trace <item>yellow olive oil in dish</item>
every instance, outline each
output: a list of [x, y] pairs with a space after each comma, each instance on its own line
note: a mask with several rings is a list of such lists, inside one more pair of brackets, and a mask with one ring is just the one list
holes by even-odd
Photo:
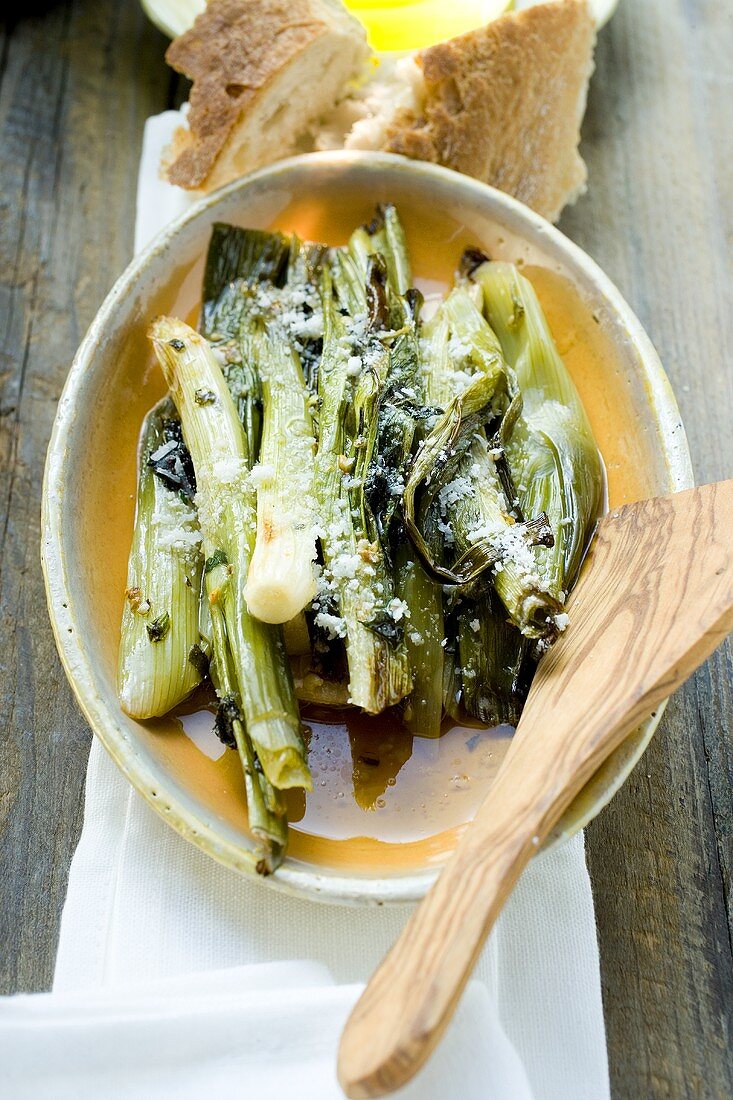
[[462, 34], [484, 25], [513, 6], [511, 0], [462, 0], [452, 3], [445, 0], [346, 0], [346, 6], [365, 27], [370, 45], [377, 52], [402, 52], [428, 47]]

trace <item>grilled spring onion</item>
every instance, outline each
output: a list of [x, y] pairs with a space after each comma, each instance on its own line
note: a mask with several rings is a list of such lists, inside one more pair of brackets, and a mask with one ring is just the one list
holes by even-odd
[[554, 547], [539, 547], [534, 551], [539, 573], [549, 593], [561, 603], [573, 584], [603, 506], [604, 476], [601, 459], [577, 390], [558, 352], [533, 286], [510, 263], [484, 262], [471, 273], [483, 291], [485, 314], [498, 337], [505, 357], [515, 374], [523, 400], [523, 411], [506, 444], [506, 453], [522, 511], [528, 516], [546, 512], [555, 536]]
[[356, 282], [349, 284], [348, 265], [342, 256], [323, 268], [321, 282], [324, 334], [318, 384], [321, 402], [316, 470], [316, 494], [322, 528], [321, 539], [326, 587], [325, 602], [335, 597], [337, 616], [325, 609], [316, 613], [315, 623], [346, 639], [351, 703], [375, 714], [405, 698], [411, 686], [399, 601], [395, 600], [392, 580], [364, 492], [364, 483], [376, 440], [378, 401], [389, 367], [389, 354], [377, 339], [374, 329], [383, 322], [384, 274], [370, 261], [365, 294], [372, 315], [369, 322], [359, 306]]
[[312, 787], [305, 757], [300, 720], [280, 629], [252, 618], [245, 605], [244, 586], [255, 540], [254, 494], [249, 477], [248, 442], [217, 361], [206, 340], [182, 322], [165, 317], [154, 321], [150, 334], [164, 374], [180, 414], [183, 430], [197, 473], [197, 499], [205, 556], [205, 582], [213, 621], [218, 618], [223, 629], [214, 632], [214, 653], [217, 669], [229, 668], [236, 687], [234, 705], [241, 708], [245, 728], [267, 779], [275, 788]]
[[310, 380], [316, 379], [322, 341], [322, 321], [319, 296], [315, 283], [324, 255], [323, 247], [307, 245], [294, 236], [290, 242], [285, 285], [251, 297], [242, 327], [242, 358], [256, 368], [260, 381], [263, 406], [263, 420], [257, 477], [257, 537], [247, 583], [246, 597], [251, 614], [266, 622], [285, 623], [304, 609], [316, 594], [314, 565], [316, 554], [314, 483], [314, 447], [313, 400], [302, 371], [300, 353], [308, 360]]
[[129, 559], [118, 668], [118, 689], [123, 709], [133, 718], [144, 719], [162, 715], [186, 698], [206, 673], [206, 659], [199, 643], [199, 597], [202, 569], [201, 534], [193, 501], [195, 483], [187, 453], [180, 437], [180, 425], [172, 401], [164, 400], [146, 416], [142, 429], [139, 452], [139, 470], [135, 527]]

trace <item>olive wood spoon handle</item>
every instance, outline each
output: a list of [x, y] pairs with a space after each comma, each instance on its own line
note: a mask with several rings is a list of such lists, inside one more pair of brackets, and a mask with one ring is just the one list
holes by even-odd
[[623, 739], [693, 672], [733, 628], [733, 480], [616, 509], [602, 520], [570, 603], [571, 625], [540, 664], [512, 744], [490, 792], [440, 876], [369, 983], [346, 1024], [339, 1051], [338, 1076], [347, 1097], [382, 1097], [408, 1082], [428, 1058], [446, 1028], [486, 938], [523, 868], [581, 789]]

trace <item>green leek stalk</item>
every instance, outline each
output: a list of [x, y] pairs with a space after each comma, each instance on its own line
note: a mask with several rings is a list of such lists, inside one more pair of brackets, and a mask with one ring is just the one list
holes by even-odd
[[249, 612], [262, 621], [281, 624], [296, 616], [312, 599], [316, 590], [313, 563], [316, 555], [313, 508], [314, 442], [310, 398], [294, 343], [299, 337], [280, 321], [282, 315], [291, 316], [290, 328], [302, 317], [304, 300], [317, 293], [312, 286], [324, 249], [306, 246], [296, 238], [288, 239], [282, 235], [218, 224], [212, 233], [204, 282], [203, 328], [216, 352], [226, 358], [225, 375], [246, 432], [251, 459], [259, 458], [257, 489], [257, 537], [246, 588]]
[[226, 743], [237, 749], [243, 769], [250, 830], [260, 843], [262, 848], [255, 854], [255, 869], [262, 874], [269, 874], [280, 864], [287, 841], [287, 817], [284, 803], [263, 772], [242, 718], [242, 713], [238, 704], [237, 677], [233, 662], [233, 653], [229, 643], [225, 616], [220, 601], [215, 601], [210, 607], [210, 627], [213, 656], [210, 666], [211, 678], [221, 704], [217, 718], [217, 732]]
[[555, 537], [554, 546], [534, 549], [539, 574], [549, 594], [561, 603], [574, 582], [603, 506], [605, 488], [602, 461], [577, 390], [559, 354], [538, 299], [530, 282], [510, 263], [485, 262], [471, 274], [484, 293], [484, 311], [501, 344], [503, 354], [514, 372], [523, 400], [523, 410], [506, 445], [506, 453], [522, 511], [527, 515], [547, 514]]
[[[325, 578], [335, 598], [339, 616], [316, 614], [316, 624], [328, 623], [346, 642], [351, 703], [373, 714], [399, 702], [409, 693], [411, 682], [402, 628], [395, 614], [393, 583], [364, 492], [364, 483], [376, 441], [378, 401], [389, 366], [389, 354], [368, 329], [362, 338], [355, 334], [353, 314], [350, 320], [340, 311], [348, 308], [350, 290], [345, 273], [346, 265], [337, 258], [332, 267], [325, 266], [321, 276], [324, 337], [318, 380], [320, 402], [319, 439], [316, 461], [316, 495], [322, 527], [321, 538]], [[369, 293], [377, 320], [382, 285], [376, 269], [370, 275]]]
[[[461, 461], [453, 495], [457, 498], [449, 505], [456, 551], [459, 556], [474, 555], [481, 544], [493, 545], [501, 556], [492, 566], [492, 582], [512, 622], [526, 636], [537, 640], [555, 633], [555, 617], [562, 605], [546, 591], [536, 569], [534, 555], [525, 527], [516, 523], [512, 501], [506, 499], [483, 428], [474, 433], [468, 452]], [[450, 386], [450, 371], [460, 372], [461, 384], [472, 386], [480, 376], [494, 381], [493, 412], [500, 412], [513, 381], [509, 375], [499, 340], [483, 317], [466, 288], [456, 287], [443, 305], [445, 320], [436, 322], [433, 346], [441, 332], [450, 335], [439, 358], [430, 397], [437, 402], [439, 386], [441, 398]]]
[[349, 242], [349, 251], [365, 275], [368, 257], [379, 254], [384, 258], [387, 268], [389, 284], [396, 295], [403, 296], [413, 286], [411, 268], [405, 234], [395, 206], [391, 204], [382, 204], [377, 207], [375, 217], [369, 225], [358, 228], [352, 235]]
[[459, 657], [461, 672], [461, 703], [466, 712], [488, 726], [495, 726], [503, 722], [516, 727], [531, 679], [529, 654], [531, 643], [509, 622], [496, 594], [489, 590], [474, 600], [467, 601], [459, 613], [458, 622]]
[[212, 229], [205, 267], [200, 329], [211, 345], [220, 363], [246, 433], [251, 461], [255, 461], [259, 453], [262, 422], [262, 394], [260, 380], [247, 338], [250, 328], [251, 296], [257, 284], [281, 284], [287, 268], [290, 246], [289, 239], [279, 233], [240, 228], [217, 222]]
[[257, 536], [247, 578], [246, 599], [250, 613], [264, 622], [285, 624], [308, 605], [316, 594], [314, 566], [316, 555], [315, 517], [314, 511], [315, 447], [310, 401], [297, 353], [285, 343], [262, 332], [258, 341], [258, 365], [263, 397], [263, 421], [259, 462], [253, 473], [257, 475]]
[[405, 233], [393, 204], [380, 207], [370, 226], [353, 234], [349, 248], [366, 273], [368, 255], [381, 254], [387, 267], [387, 306], [390, 327], [395, 334], [389, 341], [390, 363], [380, 403], [376, 458], [372, 461], [367, 481], [367, 494], [381, 537], [394, 559], [395, 594], [410, 610], [404, 633], [413, 684], [403, 712], [406, 727], [417, 736], [439, 737], [443, 714], [444, 644], [443, 595], [441, 585], [428, 576], [400, 521], [398, 525], [400, 496], [391, 487], [401, 488], [407, 478], [416, 443], [424, 437], [425, 418], [425, 388], [421, 367], [417, 325], [421, 298], [412, 288], [412, 275]]
[[150, 456], [173, 445], [166, 427], [177, 417], [172, 402], [168, 399], [158, 404], [145, 418], [140, 439], [137, 502], [133, 539], [129, 557], [118, 666], [118, 690], [123, 709], [133, 718], [142, 719], [163, 715], [186, 698], [206, 673], [206, 660], [199, 644], [199, 597], [203, 564], [200, 531], [194, 502], [179, 489], [163, 481], [150, 464]]
[[395, 567], [395, 585], [398, 596], [409, 608], [410, 615], [405, 634], [408, 657], [413, 679], [413, 686], [405, 707], [404, 718], [405, 725], [412, 733], [427, 737], [440, 736], [443, 713], [444, 647], [443, 595], [441, 586], [427, 576], [408, 539], [404, 538], [397, 549]]
[[300, 720], [281, 630], [257, 620], [247, 611], [244, 590], [256, 534], [255, 498], [249, 474], [250, 462], [247, 439], [215, 355], [205, 339], [181, 321], [160, 317], [151, 325], [151, 338], [180, 417], [197, 476], [197, 502], [205, 556], [205, 583], [213, 621], [215, 609], [221, 609], [226, 639], [226, 653], [214, 651], [217, 668], [230, 667], [236, 679], [236, 703], [241, 709], [245, 727], [267, 779], [275, 788], [312, 787], [305, 757]]
[[[290, 341], [298, 355], [305, 383], [316, 404], [317, 382], [322, 343], [322, 320], [320, 326], [320, 271], [329, 254], [326, 246], [302, 241], [295, 233], [291, 239], [286, 281], [284, 312], [286, 318], [290, 318]], [[277, 318], [276, 327], [282, 331], [282, 318]]]

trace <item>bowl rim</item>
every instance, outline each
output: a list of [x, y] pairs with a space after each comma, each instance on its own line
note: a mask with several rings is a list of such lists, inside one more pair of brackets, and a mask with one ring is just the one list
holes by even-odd
[[[61, 662], [85, 719], [124, 775], [158, 813], [183, 836], [223, 864], [239, 871], [251, 871], [251, 864], [243, 857], [241, 847], [218, 833], [214, 825], [200, 820], [170, 791], [164, 798], [158, 789], [160, 785], [123, 726], [121, 718], [112, 714], [95, 687], [95, 676], [81, 633], [76, 628], [72, 590], [67, 574], [62, 546], [64, 462], [74, 419], [75, 396], [120, 302], [134, 289], [138, 277], [157, 254], [172, 245], [183, 228], [220, 203], [257, 182], [308, 169], [308, 163], [334, 166], [380, 167], [428, 177], [461, 191], [475, 207], [486, 203], [520, 221], [528, 239], [541, 234], [562, 253], [569, 266], [580, 270], [605, 300], [611, 312], [621, 321], [639, 358], [672, 492], [693, 486], [694, 482], [687, 440], [671, 385], [648, 335], [612, 281], [586, 253], [542, 217], [512, 197], [477, 180], [442, 167], [386, 153], [354, 151], [338, 151], [295, 156], [257, 170], [204, 197], [164, 227], [131, 261], [114, 283], [92, 321], [74, 357], [58, 405], [48, 449], [43, 479], [41, 557], [50, 620]], [[318, 900], [356, 904], [406, 903], [421, 899], [436, 879], [440, 865], [383, 878], [320, 872], [287, 860], [266, 883], [285, 892]], [[562, 842], [584, 827], [612, 798], [638, 762], [660, 721], [664, 705], [638, 730], [636, 742], [613, 780], [605, 785], [593, 803], [568, 827], [555, 832], [546, 847]]]

